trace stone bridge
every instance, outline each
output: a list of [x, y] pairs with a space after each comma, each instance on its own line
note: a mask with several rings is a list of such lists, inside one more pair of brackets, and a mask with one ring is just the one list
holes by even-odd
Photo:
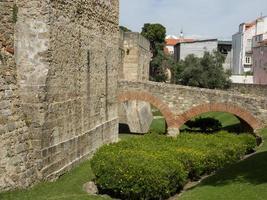
[[165, 118], [168, 128], [168, 134], [173, 136], [179, 133], [179, 129], [184, 123], [200, 114], [213, 111], [214, 112], [227, 112], [236, 116], [241, 120], [245, 122], [256, 132], [267, 124], [267, 99], [262, 96], [255, 96], [247, 94], [243, 94], [236, 91], [232, 91], [214, 90], [175, 85], [145, 81], [146, 82], [137, 82], [120, 80], [119, 83], [119, 93], [118, 98], [120, 103], [128, 101], [135, 100], [148, 102], [159, 109]]

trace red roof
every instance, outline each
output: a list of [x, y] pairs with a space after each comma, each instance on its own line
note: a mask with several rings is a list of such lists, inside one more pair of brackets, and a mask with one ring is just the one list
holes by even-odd
[[267, 39], [264, 40], [260, 42], [259, 42], [262, 46], [266, 46], [267, 44]]
[[179, 43], [184, 42], [192, 42], [196, 40], [192, 39], [186, 39], [180, 38], [178, 39], [165, 39], [165, 42], [167, 46], [174, 46]]

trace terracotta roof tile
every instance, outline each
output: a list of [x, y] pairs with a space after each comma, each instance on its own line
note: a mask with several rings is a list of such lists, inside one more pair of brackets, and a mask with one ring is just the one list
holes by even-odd
[[194, 39], [184, 38], [186, 39], [180, 38], [178, 39], [166, 39], [165, 42], [167, 46], [174, 46], [178, 43], [185, 42], [191, 42], [196, 41]]

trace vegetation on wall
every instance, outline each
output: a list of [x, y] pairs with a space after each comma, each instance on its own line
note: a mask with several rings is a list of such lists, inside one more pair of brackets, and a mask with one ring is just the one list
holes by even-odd
[[13, 19], [13, 23], [16, 23], [17, 22], [18, 8], [18, 7], [15, 3], [13, 6], [13, 13], [12, 17]]

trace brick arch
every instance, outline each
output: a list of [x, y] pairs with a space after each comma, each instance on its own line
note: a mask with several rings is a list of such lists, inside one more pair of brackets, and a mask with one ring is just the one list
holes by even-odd
[[194, 107], [180, 115], [176, 117], [177, 121], [177, 126], [180, 127], [185, 123], [195, 117], [201, 114], [209, 112], [225, 112], [230, 113], [245, 121], [248, 125], [250, 125], [253, 130], [256, 131], [261, 128], [262, 128], [262, 126], [261, 122], [248, 111], [238, 106], [230, 104], [224, 103], [208, 103], [210, 104], [205, 104]]
[[124, 92], [118, 95], [118, 98], [119, 102], [123, 103], [124, 102], [133, 100], [144, 101], [149, 103], [158, 108], [164, 117], [169, 128], [170, 127], [176, 127], [176, 121], [175, 116], [171, 111], [167, 105], [158, 98], [148, 92], [129, 91], [128, 92]]

